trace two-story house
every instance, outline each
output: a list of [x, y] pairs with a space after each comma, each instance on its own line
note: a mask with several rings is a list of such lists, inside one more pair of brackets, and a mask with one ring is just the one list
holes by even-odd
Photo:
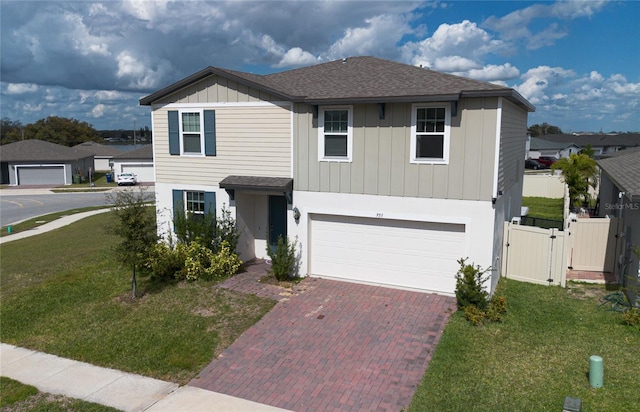
[[267, 75], [259, 75], [210, 67], [139, 100], [152, 108], [159, 234], [171, 234], [173, 207], [182, 207], [197, 213], [229, 207], [243, 233], [237, 250], [243, 259], [266, 256], [266, 247], [283, 234], [298, 240], [299, 274], [451, 294], [454, 290], [458, 259], [465, 257], [483, 267], [493, 266], [491, 288], [498, 282], [504, 223], [520, 213], [528, 113], [535, 108], [513, 89], [371, 57], [355, 57]]

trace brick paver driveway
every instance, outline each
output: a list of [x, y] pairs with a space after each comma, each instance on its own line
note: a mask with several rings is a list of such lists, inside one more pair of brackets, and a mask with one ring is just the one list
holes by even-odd
[[451, 311], [455, 310], [455, 298], [436, 295], [313, 278], [307, 278], [297, 287], [298, 293], [280, 302], [259, 322], [247, 331], [193, 380], [190, 385], [294, 411], [323, 411], [327, 410], [370, 411], [383, 410], [398, 411], [408, 406], [430, 359]]

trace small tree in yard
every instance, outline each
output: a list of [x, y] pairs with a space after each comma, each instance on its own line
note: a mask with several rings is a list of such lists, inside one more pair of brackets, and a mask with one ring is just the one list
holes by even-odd
[[114, 207], [116, 218], [113, 224], [108, 228], [109, 232], [122, 238], [122, 242], [116, 246], [115, 251], [123, 264], [132, 268], [132, 296], [135, 300], [137, 293], [137, 286], [136, 271], [144, 266], [158, 240], [155, 208], [151, 207], [148, 203], [144, 189], [140, 188], [139, 192], [135, 193], [131, 190], [126, 190], [106, 195]]
[[588, 155], [589, 151], [587, 153], [577, 154], [571, 154], [569, 158], [563, 158], [555, 162], [551, 167], [552, 171], [561, 170], [563, 178], [569, 189], [569, 194], [571, 205], [575, 207], [579, 207], [584, 203], [588, 203], [589, 199], [589, 187], [596, 188], [598, 172], [596, 161]]

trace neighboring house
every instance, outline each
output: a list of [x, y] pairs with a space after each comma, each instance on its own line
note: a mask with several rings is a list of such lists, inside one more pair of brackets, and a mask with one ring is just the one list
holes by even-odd
[[620, 151], [609, 157], [597, 160], [601, 170], [600, 189], [600, 207], [599, 212], [601, 216], [607, 215], [621, 218], [622, 221], [620, 231], [612, 241], [623, 242], [616, 248], [619, 252], [617, 259], [618, 264], [616, 270], [623, 280], [630, 300], [634, 301], [638, 295], [638, 289], [640, 285], [640, 267], [637, 256], [633, 252], [633, 247], [640, 247], [640, 148]]
[[72, 148], [49, 142], [35, 139], [16, 142], [0, 146], [0, 167], [2, 178], [2, 184], [19, 185], [72, 185], [74, 175], [88, 176], [90, 170], [94, 170], [94, 155], [78, 148]]
[[640, 146], [640, 134], [636, 133], [625, 133], [623, 134], [568, 134], [548, 135], [531, 138], [531, 147], [529, 153], [529, 157], [534, 159], [540, 156], [568, 157], [572, 153], [578, 152], [588, 145], [590, 145], [594, 152], [594, 156], [597, 158], [628, 148]]
[[554, 157], [558, 159], [565, 157], [567, 158], [574, 153], [579, 153], [582, 147], [572, 143], [558, 142], [546, 140], [542, 138], [530, 137], [529, 142], [528, 158], [533, 159], [537, 159], [542, 156]]
[[112, 159], [116, 156], [122, 153], [122, 151], [113, 147], [101, 144], [91, 141], [87, 141], [72, 147], [83, 150], [94, 155], [95, 171], [110, 171], [111, 167]]
[[141, 99], [140, 103], [152, 108], [159, 234], [171, 234], [173, 209], [179, 207], [197, 213], [229, 207], [243, 233], [237, 249], [244, 260], [266, 256], [266, 248], [283, 235], [297, 241], [300, 274], [404, 288], [453, 294], [460, 257], [486, 268], [492, 265], [490, 288], [494, 288], [500, 274], [504, 222], [520, 214], [528, 113], [535, 108], [512, 89], [372, 57], [355, 57], [264, 76], [210, 67]]
[[138, 182], [153, 182], [155, 181], [153, 149], [151, 145], [145, 145], [137, 149], [121, 153], [113, 158], [113, 171], [117, 174], [125, 172], [131, 172], [135, 174]]

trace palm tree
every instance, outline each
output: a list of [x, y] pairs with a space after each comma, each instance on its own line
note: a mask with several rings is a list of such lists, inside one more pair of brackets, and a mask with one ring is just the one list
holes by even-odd
[[579, 154], [574, 153], [567, 158], [563, 158], [554, 163], [551, 167], [552, 171], [561, 170], [564, 181], [568, 185], [571, 205], [575, 207], [579, 207], [590, 201], [589, 189], [591, 186], [594, 190], [597, 186], [598, 171], [596, 161], [587, 154], [583, 153]]

